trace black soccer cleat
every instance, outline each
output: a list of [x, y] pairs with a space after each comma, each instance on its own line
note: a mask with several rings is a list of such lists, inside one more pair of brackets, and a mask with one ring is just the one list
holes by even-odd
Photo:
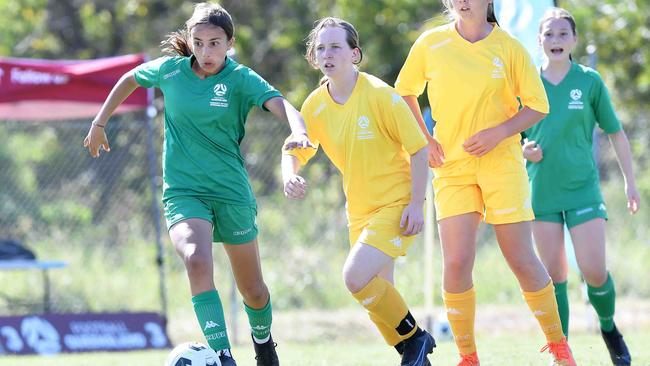
[[231, 349], [224, 349], [217, 352], [220, 362], [222, 366], [237, 366], [237, 365], [234, 359], [230, 350]]
[[404, 345], [401, 366], [427, 366], [431, 364], [426, 356], [432, 352], [434, 347], [436, 346], [434, 338], [428, 333], [422, 329], [421, 334], [414, 336], [404, 341]]
[[278, 357], [275, 349], [277, 345], [272, 338], [270, 334], [268, 341], [262, 344], [258, 344], [253, 338], [253, 342], [256, 356], [255, 357], [257, 366], [278, 366], [280, 365]]
[[613, 365], [618, 366], [631, 366], [631, 356], [622, 336], [615, 325], [612, 331], [606, 332], [601, 329], [601, 334], [609, 352]]

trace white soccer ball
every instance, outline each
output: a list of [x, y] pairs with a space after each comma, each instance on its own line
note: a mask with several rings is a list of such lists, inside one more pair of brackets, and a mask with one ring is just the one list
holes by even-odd
[[218, 356], [215, 351], [201, 343], [195, 342], [186, 342], [175, 347], [168, 356], [165, 362], [165, 366], [222, 366]]
[[453, 334], [449, 323], [447, 317], [445, 313], [440, 313], [435, 319], [433, 323], [433, 335], [436, 341], [449, 341], [453, 339]]

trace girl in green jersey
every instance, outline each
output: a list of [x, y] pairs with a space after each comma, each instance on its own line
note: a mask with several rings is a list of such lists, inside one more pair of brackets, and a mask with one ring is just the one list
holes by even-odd
[[541, 70], [551, 112], [542, 121], [525, 132], [528, 141], [524, 145], [524, 155], [528, 161], [527, 165], [532, 191], [532, 203], [536, 218], [532, 228], [540, 256], [553, 280], [564, 333], [568, 335], [569, 309], [567, 291], [567, 261], [564, 248], [564, 223], [568, 227], [573, 243], [578, 266], [588, 286], [588, 296], [599, 317], [602, 335], [615, 365], [630, 365], [631, 357], [620, 333], [614, 324], [615, 292], [613, 281], [606, 268], [605, 249], [605, 222], [607, 218], [606, 208], [600, 191], [598, 169], [592, 154], [593, 132], [596, 124], [607, 133], [616, 154], [624, 179], [629, 211], [632, 215], [638, 211], [640, 201], [634, 178], [629, 142], [613, 109], [607, 89], [597, 72], [587, 67], [572, 62], [571, 53], [577, 42], [576, 24], [574, 18], [564, 9], [552, 8], [541, 18], [539, 40], [547, 58]]
[[218, 4], [199, 3], [184, 30], [171, 34], [163, 44], [164, 50], [175, 55], [157, 59], [139, 66], [123, 75], [111, 92], [92, 124], [84, 142], [93, 157], [98, 157], [101, 149], [110, 151], [104, 128], [115, 109], [139, 86], [160, 88], [165, 98], [165, 129], [163, 167], [163, 200], [169, 235], [187, 270], [195, 313], [208, 343], [218, 353], [222, 366], [236, 365], [230, 350], [221, 301], [215, 287], [213, 275], [212, 242], [222, 242], [231, 264], [232, 270], [248, 316], [258, 365], [279, 365], [274, 343], [271, 337], [271, 305], [269, 292], [262, 276], [257, 239], [256, 206], [239, 146], [244, 136], [244, 122], [254, 105], [267, 110], [291, 126], [293, 145], [306, 147], [311, 144], [307, 138], [304, 123], [298, 112], [284, 99], [280, 93], [252, 70], [226, 56], [234, 41], [234, 26], [229, 13]]

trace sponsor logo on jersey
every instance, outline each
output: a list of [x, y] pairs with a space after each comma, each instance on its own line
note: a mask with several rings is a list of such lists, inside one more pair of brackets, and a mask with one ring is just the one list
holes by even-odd
[[215, 95], [210, 101], [210, 106], [215, 107], [221, 107], [225, 108], [229, 106], [228, 100], [225, 97], [228, 90], [225, 84], [219, 83], [214, 86], [213, 91]]
[[580, 110], [584, 109], [584, 104], [581, 99], [583, 94], [583, 92], [579, 89], [574, 89], [570, 91], [570, 99], [571, 99], [568, 105], [568, 109], [571, 109]]
[[502, 61], [499, 57], [495, 57], [492, 62], [494, 68], [492, 72], [492, 78], [497, 79], [501, 79], [505, 77], [504, 70], [504, 65]]
[[373, 139], [375, 138], [374, 134], [370, 129], [369, 131], [370, 123], [370, 119], [366, 116], [362, 116], [358, 119], [357, 123], [360, 128], [357, 133], [357, 139], [362, 140]]
[[399, 94], [395, 93], [393, 93], [392, 96], [392, 104], [393, 106], [397, 104], [398, 103], [403, 100], [401, 96]]
[[177, 69], [173, 71], [168, 73], [163, 76], [163, 80], [164, 78], [165, 80], [173, 77], [179, 74], [182, 71], [179, 69]]

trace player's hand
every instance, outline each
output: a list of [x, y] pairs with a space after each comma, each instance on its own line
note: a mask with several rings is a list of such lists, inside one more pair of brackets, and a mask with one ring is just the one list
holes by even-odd
[[485, 155], [496, 147], [505, 137], [501, 129], [498, 125], [497, 127], [490, 128], [480, 131], [469, 138], [463, 145], [464, 150], [471, 155], [478, 157]]
[[309, 140], [308, 136], [304, 134], [300, 134], [296, 135], [293, 134], [287, 138], [283, 146], [283, 150], [291, 150], [297, 148], [309, 148], [307, 147], [315, 148], [315, 145]]
[[627, 207], [630, 214], [635, 214], [639, 210], [640, 206], [640, 196], [638, 191], [635, 185], [626, 185]]
[[523, 146], [523, 156], [529, 161], [536, 163], [543, 159], [543, 152], [541, 147], [533, 140], [528, 140]]
[[290, 177], [284, 182], [284, 195], [291, 199], [303, 199], [306, 193], [307, 187], [307, 182], [300, 176], [295, 174]]
[[441, 144], [434, 138], [430, 138], [428, 144], [428, 160], [430, 168], [438, 168], [444, 164], [445, 157], [444, 152]]
[[424, 223], [423, 202], [411, 202], [403, 211], [400, 223], [400, 228], [402, 228], [402, 234], [406, 236], [410, 236], [415, 235], [421, 232], [423, 228]]
[[102, 149], [107, 152], [110, 152], [109, 144], [105, 133], [104, 128], [98, 126], [93, 122], [83, 142], [84, 147], [88, 148], [90, 155], [95, 158], [99, 156]]

